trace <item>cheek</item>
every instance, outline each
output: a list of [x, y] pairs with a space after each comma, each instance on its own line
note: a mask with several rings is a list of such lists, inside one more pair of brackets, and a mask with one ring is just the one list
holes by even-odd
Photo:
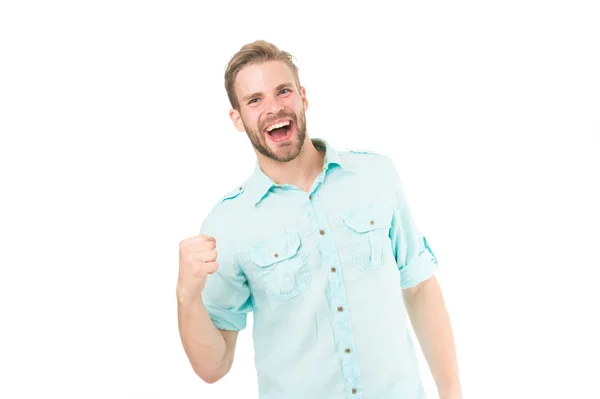
[[297, 113], [301, 112], [305, 106], [301, 98], [292, 98], [286, 105], [286, 107], [293, 110]]
[[244, 125], [254, 129], [258, 127], [259, 121], [260, 112], [258, 112], [254, 110], [250, 110], [244, 114], [242, 122], [244, 123]]
[[259, 129], [261, 121], [262, 113], [259, 111], [257, 111], [250, 116], [252, 125], [254, 128]]

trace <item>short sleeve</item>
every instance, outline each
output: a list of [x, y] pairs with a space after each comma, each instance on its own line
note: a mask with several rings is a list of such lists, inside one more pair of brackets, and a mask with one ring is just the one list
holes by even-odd
[[205, 307], [211, 319], [216, 327], [221, 330], [241, 331], [246, 327], [247, 314], [252, 311], [252, 304], [250, 290], [245, 276], [236, 260], [236, 255], [232, 246], [231, 238], [224, 229], [217, 227], [219, 221], [214, 219], [214, 215], [210, 214], [204, 219], [201, 229], [201, 233], [216, 238], [217, 261], [219, 265], [218, 270], [207, 277], [205, 288], [201, 295]]
[[402, 185], [396, 167], [390, 158], [389, 171], [393, 192], [394, 211], [390, 231], [390, 236], [393, 252], [400, 272], [402, 289], [410, 288], [431, 277], [437, 268], [438, 263], [436, 258], [428, 244], [425, 236], [419, 229], [413, 217]]

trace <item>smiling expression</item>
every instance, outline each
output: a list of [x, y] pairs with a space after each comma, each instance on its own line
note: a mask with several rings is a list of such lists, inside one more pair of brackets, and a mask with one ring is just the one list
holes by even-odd
[[260, 63], [247, 65], [238, 72], [235, 83], [235, 92], [239, 102], [239, 110], [230, 110], [230, 116], [237, 130], [246, 132], [254, 148], [265, 157], [281, 162], [287, 162], [296, 158], [300, 153], [306, 137], [306, 123], [305, 112], [308, 106], [305, 93], [305, 89], [296, 83], [291, 69], [282, 61], [269, 61]]

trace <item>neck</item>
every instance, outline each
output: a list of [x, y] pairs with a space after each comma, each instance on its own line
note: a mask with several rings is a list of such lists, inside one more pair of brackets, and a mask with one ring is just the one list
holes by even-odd
[[287, 162], [280, 162], [259, 154], [258, 161], [261, 170], [274, 181], [278, 184], [287, 184], [294, 185], [306, 192], [309, 192], [316, 177], [321, 173], [323, 166], [325, 151], [320, 151], [316, 149], [312, 141], [307, 134], [304, 144], [300, 153], [294, 160]]

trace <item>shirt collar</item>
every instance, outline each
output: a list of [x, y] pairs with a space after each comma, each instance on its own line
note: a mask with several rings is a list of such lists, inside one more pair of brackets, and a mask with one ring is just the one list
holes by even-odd
[[[268, 194], [271, 188], [278, 185], [272, 179], [263, 172], [257, 160], [255, 165], [254, 172], [248, 181], [248, 185], [250, 189], [253, 202], [255, 206]], [[325, 140], [320, 138], [314, 138], [310, 140], [316, 148], [320, 150], [325, 150], [325, 155], [324, 160], [323, 171], [325, 174], [332, 165], [339, 165], [343, 170], [351, 171], [347, 162], [341, 158], [339, 152]]]

